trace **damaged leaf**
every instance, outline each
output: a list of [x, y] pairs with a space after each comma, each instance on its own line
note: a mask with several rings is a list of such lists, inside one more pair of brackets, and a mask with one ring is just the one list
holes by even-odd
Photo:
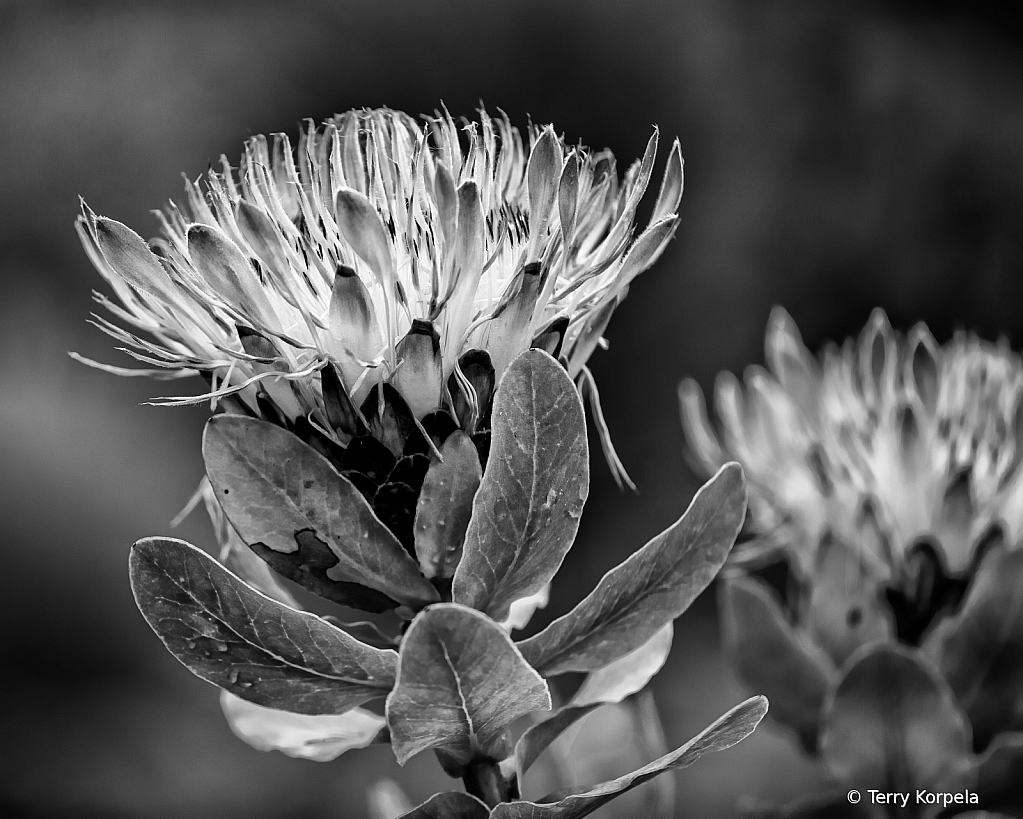
[[232, 415], [218, 415], [208, 422], [203, 440], [203, 452], [209, 479], [219, 502], [243, 539], [279, 573], [338, 603], [366, 608], [367, 603], [386, 608], [388, 599], [418, 609], [438, 599], [435, 589], [420, 573], [415, 562], [389, 530], [379, 520], [357, 488], [335, 470], [327, 460], [288, 431], [261, 420]]

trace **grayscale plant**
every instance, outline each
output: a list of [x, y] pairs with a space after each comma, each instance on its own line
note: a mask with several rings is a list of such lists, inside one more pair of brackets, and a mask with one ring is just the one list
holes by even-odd
[[859, 338], [825, 350], [820, 361], [807, 350], [790, 316], [776, 308], [765, 336], [768, 368], [750, 367], [742, 385], [729, 373], [720, 374], [714, 391], [718, 428], [710, 423], [699, 387], [687, 380], [679, 388], [691, 463], [708, 475], [733, 458], [743, 465], [749, 484], [749, 517], [722, 584], [721, 605], [727, 649], [741, 678], [771, 698], [773, 718], [791, 730], [807, 753], [820, 756], [841, 794], [825, 795], [769, 816], [889, 815], [881, 805], [847, 804], [846, 789], [959, 794], [958, 802], [911, 804], [897, 815], [933, 816], [942, 811], [1019, 809], [1023, 799], [1018, 773], [1023, 757], [1023, 361], [1003, 343], [993, 345], [962, 333], [940, 347], [922, 324], [904, 336], [893, 331], [883, 313], [877, 310]]
[[[220, 561], [181, 541], [155, 537], [136, 542], [130, 557], [131, 584], [141, 612], [172, 654], [196, 675], [220, 687], [223, 708], [235, 733], [256, 747], [320, 761], [375, 742], [389, 742], [400, 763], [431, 749], [448, 775], [463, 779], [467, 791], [438, 794], [407, 817], [580, 817], [659, 774], [735, 744], [753, 730], [767, 709], [762, 696], [742, 703], [684, 746], [619, 779], [534, 802], [520, 800], [519, 777], [560, 733], [592, 709], [637, 693], [665, 661], [672, 622], [711, 581], [727, 557], [744, 516], [746, 483], [737, 464], [724, 465], [677, 522], [607, 574], [576, 607], [527, 640], [511, 638], [539, 604], [575, 538], [590, 483], [583, 394], [589, 395], [607, 459], [623, 479], [586, 364], [632, 279], [654, 262], [674, 233], [682, 187], [681, 151], [674, 143], [650, 225], [633, 240], [634, 215], [651, 177], [658, 136], [619, 182], [612, 155], [566, 145], [551, 128], [531, 128], [526, 143], [507, 121], [486, 116], [460, 131], [447, 114], [425, 119], [425, 128], [397, 111], [361, 111], [305, 128], [295, 154], [284, 136], [250, 139], [239, 169], [228, 166], [187, 187], [189, 208], [163, 211], [163, 236], [149, 244], [125, 226], [84, 209], [78, 225], [85, 247], [122, 304], [97, 296], [120, 323], [95, 319], [155, 376], [204, 375], [209, 388], [198, 396], [161, 403], [212, 402], [202, 446], [207, 475], [200, 492], [219, 533]], [[281, 577], [330, 602], [374, 618], [356, 621], [302, 611]], [[571, 672], [588, 674], [573, 700], [553, 713], [549, 679]], [[535, 722], [513, 743], [512, 724], [525, 716]]]

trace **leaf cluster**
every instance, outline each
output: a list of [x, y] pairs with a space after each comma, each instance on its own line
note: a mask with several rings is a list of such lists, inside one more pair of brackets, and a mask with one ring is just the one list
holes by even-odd
[[[690, 764], [703, 754], [728, 748], [750, 733], [766, 712], [766, 700], [755, 697], [731, 711], [687, 744], [622, 778], [536, 803], [518, 800], [518, 779], [562, 730], [603, 702], [617, 702], [642, 688], [663, 662], [671, 643], [671, 624], [709, 584], [727, 557], [745, 517], [745, 483], [738, 464], [726, 464], [697, 495], [683, 517], [609, 572], [576, 607], [531, 638], [515, 642], [504, 624], [517, 604], [549, 586], [575, 538], [589, 485], [585, 422], [579, 394], [564, 368], [543, 350], [529, 350], [515, 358], [501, 379], [494, 401], [490, 453], [482, 474], [474, 445], [456, 432], [431, 456], [414, 520], [414, 549], [409, 550], [379, 518], [355, 485], [324, 456], [289, 431], [263, 420], [222, 413], [209, 421], [202, 446], [209, 482], [228, 520], [248, 547], [278, 574], [335, 603], [390, 614], [399, 625], [395, 633], [318, 617], [285, 604], [266, 584], [268, 575], [239, 576], [190, 544], [163, 538], [142, 539], [131, 551], [132, 588], [141, 612], [172, 654], [196, 675], [224, 689], [236, 732], [299, 756], [322, 758], [374, 741], [389, 741], [400, 764], [430, 748], [450, 775], [464, 778], [469, 793], [439, 794], [406, 816], [562, 819], [585, 816], [611, 799], [663, 772]], [[570, 672], [589, 673], [575, 700], [553, 713], [549, 679]], [[535, 724], [513, 745], [508, 731], [515, 719], [530, 716]], [[383, 718], [358, 706], [383, 698]], [[343, 718], [358, 717], [360, 729], [346, 736]]]

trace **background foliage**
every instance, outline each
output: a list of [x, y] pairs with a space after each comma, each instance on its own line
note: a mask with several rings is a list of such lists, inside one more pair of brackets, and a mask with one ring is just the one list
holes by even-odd
[[[611, 349], [592, 358], [612, 433], [642, 494], [621, 495], [598, 458], [580, 535], [537, 628], [570, 608], [612, 566], [678, 517], [698, 483], [682, 463], [674, 384], [686, 373], [708, 386], [715, 372], [761, 361], [761, 338], [771, 304], [785, 304], [812, 349], [861, 327], [876, 304], [903, 330], [922, 318], [943, 341], [958, 323], [1023, 344], [1020, 265], [1023, 260], [1023, 53], [1005, 3], [831, 3], [734, 0], [447, 2], [0, 2], [0, 278], [0, 523], [5, 559], [0, 578], [0, 649], [8, 760], [0, 804], [25, 816], [362, 816], [365, 783], [392, 775], [416, 798], [432, 793], [439, 774], [426, 754], [401, 772], [385, 747], [322, 766], [255, 752], [229, 734], [213, 690], [187, 673], [154, 639], [132, 603], [125, 570], [128, 545], [144, 534], [175, 535], [209, 547], [213, 536], [199, 514], [174, 531], [168, 525], [203, 474], [198, 438], [206, 412], [138, 406], [165, 386], [93, 373], [67, 358], [65, 350], [114, 361], [107, 339], [86, 324], [90, 288], [100, 286], [71, 228], [80, 193], [98, 211], [153, 234], [157, 226], [147, 211], [181, 192], [180, 171], [194, 178], [224, 151], [234, 162], [248, 133], [296, 129], [298, 119], [383, 103], [418, 114], [444, 101], [453, 114], [469, 114], [481, 99], [523, 126], [527, 114], [595, 147], [614, 149], [622, 167], [641, 153], [653, 123], [681, 139], [688, 177], [679, 236], [655, 268], [639, 280], [610, 327]], [[822, 775], [767, 724], [740, 746], [677, 775], [684, 816], [731, 817], [736, 794], [786, 800], [818, 786]], [[720, 659], [710, 594], [679, 621], [669, 663], [653, 684], [670, 746], [680, 744], [744, 695]], [[606, 776], [635, 767], [609, 758]]]

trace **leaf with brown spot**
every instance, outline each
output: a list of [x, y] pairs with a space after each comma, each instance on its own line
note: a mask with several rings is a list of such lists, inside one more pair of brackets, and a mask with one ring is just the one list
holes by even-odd
[[366, 602], [367, 595], [351, 587], [332, 588], [330, 584], [356, 584], [377, 593], [368, 597], [379, 604], [379, 594], [417, 610], [439, 599], [435, 589], [420, 573], [416, 563], [379, 519], [353, 484], [337, 472], [325, 458], [288, 431], [267, 422], [234, 415], [219, 415], [209, 420], [203, 438], [203, 453], [209, 479], [223, 508], [240, 535], [280, 573], [337, 602], [353, 605]]

